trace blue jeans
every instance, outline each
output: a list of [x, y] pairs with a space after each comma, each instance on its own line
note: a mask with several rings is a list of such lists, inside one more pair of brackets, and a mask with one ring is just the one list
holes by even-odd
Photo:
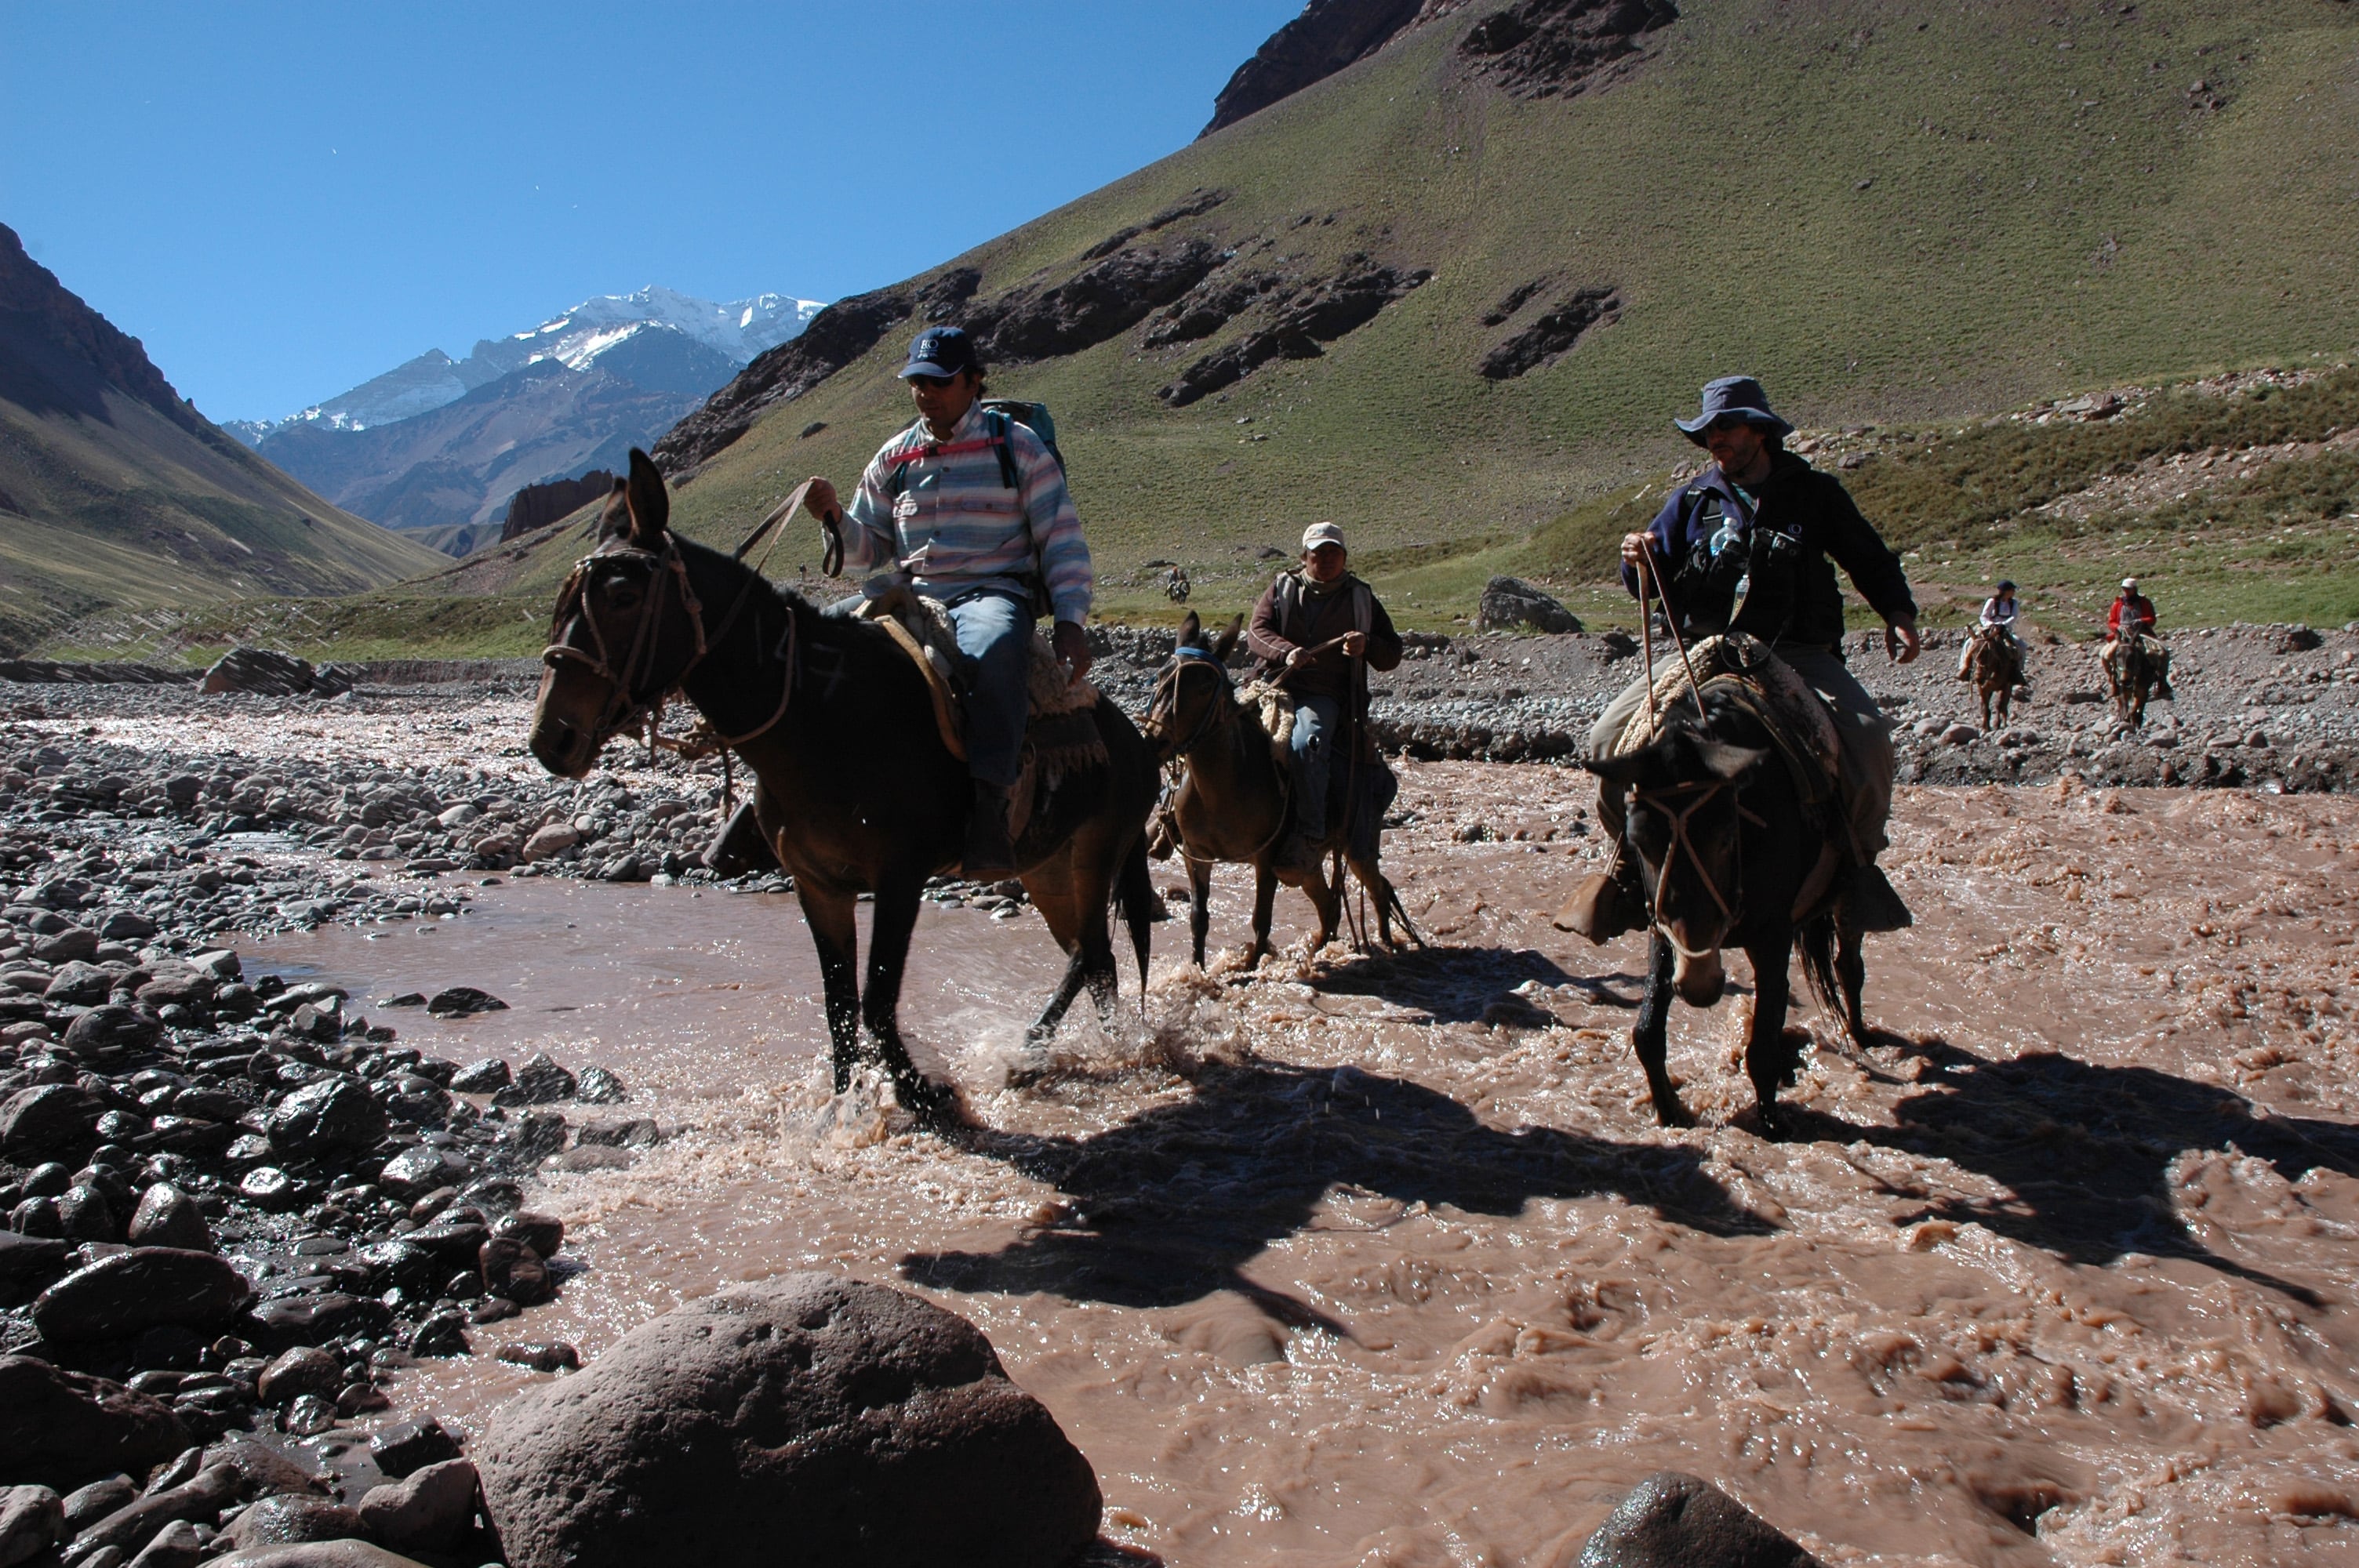
[[1028, 670], [1035, 626], [1029, 602], [1012, 594], [984, 589], [947, 606], [960, 649], [973, 663], [973, 688], [965, 703], [965, 737], [971, 777], [978, 781], [1004, 786], [1013, 785], [1019, 776], [1022, 743], [1028, 717]]
[[1328, 696], [1299, 696], [1290, 741], [1295, 793], [1294, 812], [1296, 827], [1305, 838], [1316, 842], [1325, 835], [1332, 757], [1342, 721], [1343, 707], [1340, 699]]

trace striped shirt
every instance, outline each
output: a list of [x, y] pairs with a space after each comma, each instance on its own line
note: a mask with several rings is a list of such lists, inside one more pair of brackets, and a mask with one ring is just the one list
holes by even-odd
[[845, 514], [845, 570], [865, 572], [899, 563], [910, 572], [919, 593], [945, 601], [983, 588], [1000, 589], [1028, 598], [1036, 582], [1045, 585], [1056, 620], [1083, 622], [1092, 605], [1093, 563], [1059, 464], [1029, 427], [1010, 422], [1019, 491], [1005, 486], [997, 449], [988, 445], [949, 455], [920, 455], [902, 464], [896, 487], [893, 459], [915, 449], [982, 440], [988, 433], [981, 402], [971, 407], [946, 442], [935, 443], [922, 419], [885, 445], [867, 467]]

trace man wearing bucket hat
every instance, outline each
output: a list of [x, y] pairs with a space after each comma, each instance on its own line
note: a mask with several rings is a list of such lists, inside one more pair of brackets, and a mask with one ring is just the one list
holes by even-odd
[[1368, 701], [1365, 670], [1390, 671], [1401, 663], [1403, 643], [1371, 589], [1348, 570], [1344, 534], [1333, 522], [1320, 522], [1304, 530], [1300, 568], [1281, 573], [1257, 601], [1249, 622], [1245, 643], [1264, 662], [1262, 676], [1283, 686], [1298, 703], [1291, 743], [1294, 827], [1284, 858], [1299, 862], [1309, 860], [1326, 835], [1331, 759], [1339, 741], [1363, 744]]
[[[1793, 427], [1771, 409], [1759, 382], [1732, 375], [1707, 384], [1697, 417], [1673, 421], [1681, 433], [1712, 454], [1713, 466], [1671, 494], [1647, 531], [1625, 535], [1620, 551], [1625, 586], [1636, 595], [1650, 548], [1663, 601], [1687, 640], [1736, 629], [1771, 644], [1831, 708], [1841, 743], [1840, 793], [1856, 862], [1844, 895], [1849, 914], [1864, 930], [1895, 929], [1910, 924], [1908, 912], [1874, 861], [1885, 846], [1896, 764], [1888, 720], [1843, 662], [1843, 609], [1833, 567], [1840, 564], [1885, 625], [1887, 656], [1906, 664], [1919, 654], [1915, 605], [1900, 563], [1837, 481], [1782, 447]], [[1616, 848], [1609, 871], [1586, 878], [1557, 916], [1557, 925], [1602, 942], [1644, 925], [1636, 870], [1620, 849], [1625, 804], [1614, 790], [1600, 790], [1599, 827]], [[1609, 704], [1591, 735], [1593, 755], [1610, 749], [1644, 702], [1650, 679], [1669, 667], [1659, 661]]]
[[945, 604], [962, 652], [974, 663], [965, 735], [973, 794], [962, 871], [971, 879], [995, 879], [1015, 874], [1007, 826], [1008, 793], [1017, 779], [1028, 707], [1027, 681], [1035, 622], [1043, 608], [1056, 616], [1052, 642], [1059, 657], [1078, 678], [1093, 662], [1082, 630], [1093, 599], [1093, 568], [1058, 458], [1031, 427], [983, 406], [984, 369], [969, 334], [957, 327], [936, 327], [917, 334], [899, 376], [908, 384], [919, 419], [878, 449], [847, 509], [828, 480], [814, 477], [806, 498], [808, 508], [842, 536], [844, 570], [856, 573], [897, 565], [908, 570], [916, 591]]

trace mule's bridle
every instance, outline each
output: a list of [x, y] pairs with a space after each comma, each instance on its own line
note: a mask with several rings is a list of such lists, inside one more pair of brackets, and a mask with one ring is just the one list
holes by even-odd
[[1190, 665], [1202, 665], [1212, 670], [1223, 681], [1224, 691], [1207, 705], [1203, 715], [1191, 729], [1186, 739], [1170, 749], [1169, 757], [1176, 762], [1210, 737], [1234, 704], [1221, 698], [1234, 696], [1234, 686], [1226, 669], [1211, 652], [1183, 645], [1175, 650], [1172, 664], [1158, 679], [1142, 730], [1158, 741], [1167, 733], [1168, 724], [1160, 716], [1168, 708], [1176, 709], [1179, 680]]
[[[1693, 960], [1705, 955], [1702, 951], [1689, 951], [1671, 933], [1665, 920], [1664, 900], [1673, 869], [1682, 849], [1719, 909], [1728, 927], [1734, 927], [1743, 896], [1743, 861], [1741, 847], [1736, 860], [1734, 898], [1727, 896], [1693, 843], [1689, 826], [1694, 814], [1723, 791], [1735, 791], [1735, 784], [1727, 779], [1685, 781], [1652, 789], [1633, 786], [1633, 803], [1645, 805], [1669, 818], [1672, 831], [1671, 845], [1658, 873], [1648, 920], [1681, 957]], [[1741, 818], [1764, 827], [1767, 821], [1745, 808], [1739, 797], [1735, 806]], [[1674, 804], [1674, 796], [1688, 797], [1684, 805]]]
[[[715, 645], [725, 639], [762, 578], [753, 571], [716, 630], [708, 637], [701, 601], [690, 581], [686, 561], [669, 535], [660, 551], [631, 546], [600, 548], [576, 562], [562, 585], [552, 618], [551, 640], [542, 653], [542, 662], [553, 669], [571, 660], [607, 683], [608, 690], [594, 736], [600, 744], [680, 687]], [[648, 596], [622, 663], [617, 665], [588, 591], [597, 564], [612, 561], [645, 561], [649, 567]], [[641, 691], [653, 673], [667, 586], [675, 587], [692, 632], [695, 649], [687, 663], [657, 691]], [[770, 730], [785, 716], [795, 688], [798, 630], [793, 605], [787, 604], [788, 628], [780, 644], [786, 665], [779, 700], [769, 719], [739, 736], [717, 735], [723, 746], [736, 747]], [[593, 649], [584, 650], [566, 641], [576, 621], [586, 628]]]

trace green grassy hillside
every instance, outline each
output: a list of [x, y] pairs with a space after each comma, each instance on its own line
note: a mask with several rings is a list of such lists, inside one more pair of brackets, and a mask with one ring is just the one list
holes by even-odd
[[[2087, 388], [2352, 351], [2359, 327], [2359, 8], [2335, 0], [2230, 5], [2176, 0], [2120, 9], [1863, 0], [1797, 9], [1759, 0], [1697, 0], [1628, 79], [1571, 99], [1516, 100], [1470, 73], [1455, 45], [1482, 5], [1409, 35], [1361, 65], [962, 258], [984, 275], [978, 303], [1018, 283], [1071, 274], [1086, 248], [1201, 187], [1233, 190], [1228, 202], [1181, 225], [1234, 244], [1266, 237], [1306, 275], [1359, 249], [1436, 276], [1316, 359], [1271, 362], [1219, 397], [1171, 410], [1154, 393], [1219, 341], [1143, 351], [1137, 328], [1068, 358], [1003, 369], [994, 387], [1053, 405], [1101, 567], [1115, 573], [1155, 555], [1215, 573], [1321, 515], [1343, 520], [1366, 549], [1520, 538], [1586, 500], [1658, 475], [1690, 454], [1667, 427], [1712, 373], [1753, 370], [1798, 423], [1829, 428], [1982, 415]], [[719, 538], [809, 470], [848, 479], [904, 414], [890, 377], [908, 330], [892, 330], [867, 357], [768, 416], [686, 486], [678, 514]], [[1622, 313], [1553, 363], [1510, 381], [1485, 381], [1474, 366], [1503, 332], [1480, 320], [1513, 287], [1539, 276], [1618, 288]]]
[[[1502, 90], [1461, 44], [1500, 5], [1476, 0], [1325, 81], [911, 281], [924, 287], [978, 271], [968, 319], [1073, 279], [1103, 243], [1207, 189], [1227, 200], [1131, 241], [1168, 250], [1197, 238], [1239, 253], [1229, 271], [1332, 279], [1355, 255], [1433, 276], [1311, 357], [1274, 359], [1216, 395], [1172, 408], [1157, 393], [1255, 328], [1252, 310], [1201, 340], [1148, 347], [1159, 314], [1060, 358], [998, 366], [992, 390], [1052, 405], [1113, 613], [1160, 611], [1144, 561], [1181, 560], [1208, 611], [1240, 607], [1307, 521], [1332, 516], [1353, 532], [1358, 561], [1415, 623], [1447, 623], [1495, 569], [1544, 576], [1586, 613], [1629, 617], [1607, 577], [1611, 538], [1695, 452], [1669, 429], [1708, 377], [1740, 368], [1763, 376], [1780, 408], [1819, 439], [1911, 559], [1936, 615], [2000, 572], [2085, 596], [2130, 556], [2194, 585], [2233, 570], [2230, 588], [2201, 595], [2208, 615], [2359, 615], [2348, 572], [2284, 546], [2286, 498], [2238, 492], [2232, 516], [2192, 530], [2161, 494], [2115, 477], [2158, 406], [2099, 425], [1983, 420], [2091, 390], [2183, 383], [2234, 368], [2340, 363], [2359, 341], [2359, 6], [2343, 0], [2141, 0], [2137, 5], [1692, 0], [1611, 79], [1575, 95], [1523, 99]], [[923, 307], [840, 372], [779, 405], [686, 479], [674, 518], [697, 536], [731, 543], [806, 473], [850, 481], [908, 411], [892, 374]], [[1618, 312], [1550, 362], [1499, 381], [1476, 367], [1550, 306], [1582, 288], [1612, 289]], [[527, 596], [551, 588], [578, 543], [566, 538], [443, 576], [443, 588]], [[2052, 481], [1969, 519], [1951, 492], [2029, 460], [2006, 442], [2054, 453]], [[800, 523], [770, 566], [782, 577], [818, 564], [810, 525]], [[2095, 484], [2104, 503], [2074, 519], [2038, 510]], [[2123, 449], [2071, 448], [2083, 427]], [[2314, 529], [2331, 495], [2302, 494]]]

